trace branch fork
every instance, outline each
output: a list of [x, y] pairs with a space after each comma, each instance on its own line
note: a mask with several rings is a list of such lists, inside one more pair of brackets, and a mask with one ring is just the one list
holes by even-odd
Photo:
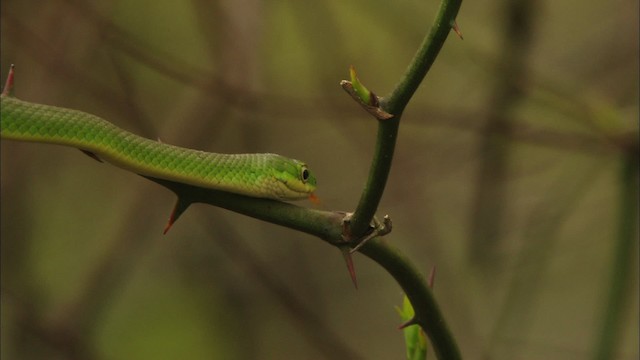
[[384, 215], [382, 223], [378, 218], [374, 216], [370, 224], [370, 228], [365, 235], [355, 238], [352, 235], [350, 229], [350, 225], [353, 214], [352, 212], [346, 213], [342, 221], [342, 229], [343, 227], [342, 238], [346, 244], [356, 244], [349, 252], [351, 254], [357, 251], [371, 239], [376, 237], [388, 235], [392, 229], [392, 222], [389, 215]]
[[[342, 220], [342, 232], [341, 236], [342, 240], [342, 244], [336, 244], [342, 252], [352, 281], [356, 289], [358, 288], [354, 264], [353, 263], [352, 254], [357, 251], [371, 239], [377, 237], [386, 235], [392, 231], [392, 222], [389, 215], [385, 215], [382, 222], [381, 222], [374, 216], [370, 224], [369, 230], [362, 236], [358, 237], [354, 237], [351, 232], [351, 220], [353, 216], [353, 212], [346, 212]], [[350, 245], [356, 244], [353, 248]]]

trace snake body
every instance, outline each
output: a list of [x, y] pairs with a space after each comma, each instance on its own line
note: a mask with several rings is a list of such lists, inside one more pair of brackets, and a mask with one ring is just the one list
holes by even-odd
[[78, 148], [116, 166], [142, 175], [254, 197], [281, 200], [294, 200], [312, 197], [316, 186], [316, 179], [303, 162], [274, 154], [222, 154], [206, 152], [175, 146], [144, 138], [124, 130], [99, 117], [80, 111], [28, 102], [4, 95], [0, 99], [0, 135], [4, 139], [56, 144]]

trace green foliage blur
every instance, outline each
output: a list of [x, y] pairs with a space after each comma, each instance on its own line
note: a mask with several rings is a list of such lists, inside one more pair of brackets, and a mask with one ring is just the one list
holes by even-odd
[[[427, 340], [423, 330], [420, 326], [414, 324], [403, 328], [406, 350], [406, 360], [425, 360], [427, 357]], [[415, 313], [410, 301], [405, 294], [402, 303], [402, 307], [397, 307], [396, 309], [403, 323], [406, 324], [413, 319]]]
[[[393, 168], [379, 214], [392, 216], [395, 230], [386, 237], [425, 270], [438, 266], [435, 295], [466, 359], [590, 359], [608, 347], [615, 359], [637, 359], [639, 334], [637, 201], [625, 202], [637, 188], [638, 92], [638, 1], [621, 0], [611, 2], [506, 0], [464, 2], [457, 21], [465, 40], [453, 33], [403, 116]], [[392, 278], [373, 263], [355, 254], [359, 290], [354, 290], [339, 251], [310, 236], [211, 207], [195, 205], [186, 212], [165, 237], [161, 234], [175, 200], [166, 190], [138, 176], [88, 158], [73, 148], [1, 141], [1, 313], [1, 359], [397, 359], [405, 357], [404, 339], [395, 310], [401, 291]], [[4, 81], [10, 64], [16, 64], [16, 96], [25, 100], [83, 110], [105, 118], [134, 133], [168, 143], [215, 152], [272, 152], [305, 160], [317, 175], [321, 203], [299, 205], [352, 212], [366, 178], [376, 133], [376, 122], [338, 86], [353, 64], [365, 86], [382, 97], [397, 83], [430, 25], [439, 4], [432, 1], [156, 1], [4, 0], [0, 6], [0, 72]]]

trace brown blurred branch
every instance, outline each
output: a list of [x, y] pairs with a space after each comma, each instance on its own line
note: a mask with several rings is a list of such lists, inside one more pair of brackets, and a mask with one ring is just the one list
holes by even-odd
[[510, 150], [510, 143], [513, 126], [509, 115], [525, 95], [526, 88], [519, 85], [527, 83], [527, 69], [526, 65], [532, 38], [536, 2], [531, 0], [504, 0], [503, 5], [503, 29], [499, 32], [503, 35], [500, 58], [496, 71], [497, 77], [487, 106], [489, 110], [486, 119], [483, 138], [478, 151], [481, 157], [474, 203], [471, 212], [471, 224], [468, 238], [469, 244], [467, 248], [469, 261], [473, 264], [483, 267], [495, 265], [495, 258], [500, 246], [502, 235], [502, 222], [506, 204], [507, 178]]

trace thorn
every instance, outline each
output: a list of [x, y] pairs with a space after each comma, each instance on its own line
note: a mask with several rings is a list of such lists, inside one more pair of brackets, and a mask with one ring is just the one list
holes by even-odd
[[391, 232], [392, 228], [392, 224], [391, 219], [389, 215], [385, 215], [383, 219], [383, 223], [379, 223], [381, 222], [374, 216], [372, 220], [372, 228], [370, 233], [359, 240], [359, 243], [353, 248], [352, 248], [350, 252], [353, 253], [357, 251], [371, 239], [380, 236], [384, 236]]
[[454, 31], [458, 36], [461, 40], [464, 40], [463, 35], [456, 21], [454, 19], [452, 23], [452, 28]]
[[405, 328], [413, 325], [417, 325], [418, 323], [417, 319], [414, 317], [412, 318], [406, 322], [402, 324], [397, 328], [400, 330], [405, 329]]
[[11, 64], [7, 79], [5, 85], [1, 94], [3, 96], [8, 96], [12, 95], [13, 91], [14, 83], [15, 65]]
[[356, 246], [349, 250], [350, 253], [352, 254], [358, 251], [363, 246], [371, 239], [375, 237], [374, 233], [373, 232], [367, 236], [364, 237]]
[[175, 222], [180, 216], [188, 207], [191, 203], [192, 202], [183, 201], [181, 197], [178, 197], [178, 198], [171, 213], [167, 224], [164, 229], [163, 234], [164, 236], [167, 233]]
[[163, 235], [166, 235], [168, 231], [169, 231], [176, 219], [175, 215], [176, 213], [177, 204], [176, 204], [173, 211], [171, 213], [166, 226], [165, 227], [163, 231]]
[[351, 279], [356, 289], [358, 288], [357, 280], [354, 266], [352, 256], [350, 250], [348, 246], [344, 247], [341, 247], [340, 249], [342, 253], [346, 263]]
[[93, 159], [101, 163], [103, 162], [95, 153], [85, 150], [79, 149], [81, 152]]
[[428, 284], [431, 289], [433, 289], [434, 283], [435, 282], [436, 266], [434, 265], [431, 269], [428, 280]]

